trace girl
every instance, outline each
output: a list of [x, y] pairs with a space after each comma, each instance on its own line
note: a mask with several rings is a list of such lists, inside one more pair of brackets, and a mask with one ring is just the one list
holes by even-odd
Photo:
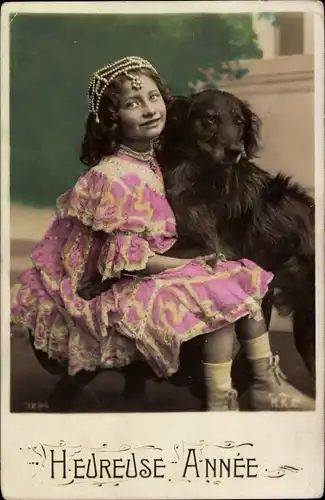
[[[155, 70], [149, 62], [137, 57], [128, 57], [106, 66], [93, 74], [88, 91], [89, 114], [82, 151], [82, 160], [90, 169], [78, 179], [74, 187], [58, 198], [56, 218], [31, 255], [33, 267], [22, 274], [12, 305], [12, 321], [31, 330], [35, 348], [45, 352], [49, 358], [68, 363], [69, 374], [74, 375], [83, 370], [92, 371], [101, 368], [123, 367], [137, 360], [145, 360], [159, 377], [169, 377], [178, 370], [181, 344], [197, 336], [206, 334], [204, 366], [208, 391], [208, 409], [217, 411], [237, 409], [236, 394], [232, 388], [230, 372], [235, 322], [242, 319], [241, 338], [252, 368], [254, 379], [250, 391], [250, 407], [255, 410], [296, 409], [312, 409], [313, 402], [285, 381], [271, 353], [261, 314], [260, 303], [273, 276], [249, 261], [213, 261], [212, 257], [184, 259], [164, 255], [175, 243], [177, 236], [174, 215], [165, 197], [162, 175], [153, 152], [153, 143], [163, 131], [170, 96]], [[87, 301], [77, 292], [99, 272], [102, 280], [117, 278], [111, 288]]]

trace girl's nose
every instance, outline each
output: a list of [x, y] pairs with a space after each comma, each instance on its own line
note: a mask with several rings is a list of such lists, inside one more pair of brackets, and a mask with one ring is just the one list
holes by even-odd
[[143, 111], [142, 113], [144, 117], [149, 117], [154, 115], [155, 113], [155, 111], [152, 103], [150, 102], [146, 102], [143, 107]]

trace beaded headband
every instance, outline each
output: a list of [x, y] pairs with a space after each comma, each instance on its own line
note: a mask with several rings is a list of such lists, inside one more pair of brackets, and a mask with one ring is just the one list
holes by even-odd
[[141, 89], [143, 85], [143, 80], [138, 75], [134, 76], [130, 72], [142, 69], [149, 69], [155, 73], [158, 74], [154, 67], [148, 61], [136, 56], [131, 56], [119, 60], [107, 65], [93, 73], [89, 85], [87, 94], [88, 104], [88, 109], [90, 113], [94, 114], [96, 118], [96, 122], [99, 122], [99, 115], [98, 115], [101, 98], [105, 90], [115, 79], [117, 77], [122, 74], [126, 76], [131, 82], [131, 86], [136, 90]]

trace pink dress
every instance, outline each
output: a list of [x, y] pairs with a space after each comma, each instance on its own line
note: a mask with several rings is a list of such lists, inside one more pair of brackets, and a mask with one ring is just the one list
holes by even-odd
[[137, 271], [145, 268], [148, 258], [156, 253], [162, 254], [172, 247], [176, 240], [176, 227], [174, 215], [165, 197], [162, 176], [157, 164], [154, 173], [146, 163], [121, 154], [106, 158], [78, 179], [75, 187], [58, 198], [56, 217], [44, 237], [36, 246], [31, 255], [33, 267], [22, 274], [12, 304], [12, 321], [33, 331], [35, 348], [46, 352], [51, 359], [68, 360], [70, 376], [84, 369], [123, 367], [140, 357], [145, 359], [159, 377], [168, 377], [178, 370], [181, 343], [221, 328], [247, 315], [261, 315], [260, 303], [273, 276], [248, 260], [218, 262], [213, 269], [196, 258], [179, 267], [148, 277], [123, 277], [108, 290], [88, 301], [81, 298], [77, 293], [79, 286], [99, 271], [103, 279], [120, 276], [121, 271]]

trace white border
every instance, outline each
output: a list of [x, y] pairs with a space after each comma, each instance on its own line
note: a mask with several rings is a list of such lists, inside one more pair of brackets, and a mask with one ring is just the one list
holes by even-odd
[[[324, 434], [323, 430], [324, 384], [324, 321], [324, 153], [324, 43], [323, 18], [321, 2], [293, 1], [235, 1], [231, 2], [117, 2], [7, 3], [2, 6], [1, 27], [1, 168], [1, 348], [2, 446], [1, 451], [2, 493], [7, 498], [115, 498], [314, 498], [322, 496], [324, 469]], [[224, 415], [211, 413], [173, 414], [149, 414], [91, 415], [87, 414], [55, 415], [25, 414], [9, 414], [10, 327], [8, 313], [10, 306], [10, 244], [9, 161], [9, 26], [9, 13], [71, 13], [75, 14], [122, 13], [132, 13], [253, 12], [280, 12], [291, 11], [315, 13], [315, 134], [316, 138], [315, 159], [316, 234], [317, 304], [317, 411], [312, 413], [228, 413]], [[170, 456], [177, 442], [197, 443], [201, 440], [214, 443], [230, 439], [235, 442], [250, 441], [255, 444], [255, 455], [260, 463], [275, 467], [285, 462], [304, 469], [300, 474], [286, 476], [280, 480], [260, 479], [256, 481], [233, 480], [225, 485], [214, 487], [200, 481], [176, 483], [158, 480], [139, 481], [122, 484], [118, 490], [110, 487], [100, 489], [89, 485], [76, 485], [64, 488], [50, 483], [42, 484], [32, 479], [24, 456], [16, 450], [42, 442], [56, 444], [60, 439], [65, 440], [68, 445], [99, 446], [107, 440], [111, 449], [126, 443], [136, 447], [150, 443], [164, 448], [166, 455]]]
[[183, 1], [155, 1], [150, 3], [146, 1], [132, 2], [134, 1], [98, 2], [94, 1], [90, 2], [12, 2], [5, 3], [2, 8], [3, 12], [22, 14], [23, 13], [68, 13], [81, 14], [85, 13], [90, 14], [103, 14], [107, 13], [112, 14], [129, 13], [133, 14], [137, 13], [141, 14], [192, 13], [205, 13], [256, 12], [321, 12], [321, 2], [317, 0], [271, 0], [266, 2], [263, 0], [246, 0], [242, 1], [232, 0], [230, 5], [228, 1], [221, 1], [217, 3], [214, 1], [190, 1], [185, 5]]

